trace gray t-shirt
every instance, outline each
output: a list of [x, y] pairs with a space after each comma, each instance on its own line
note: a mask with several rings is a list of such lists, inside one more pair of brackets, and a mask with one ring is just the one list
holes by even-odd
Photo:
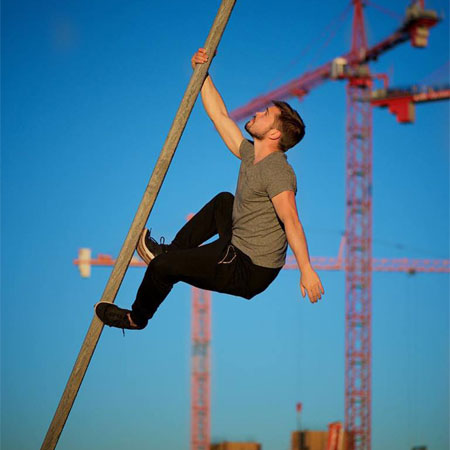
[[295, 172], [287, 161], [286, 155], [281, 151], [270, 154], [254, 165], [255, 152], [253, 142], [244, 139], [240, 146], [241, 165], [233, 207], [232, 222], [232, 244], [249, 256], [254, 264], [265, 267], [278, 268], [284, 266], [287, 247], [287, 240], [283, 225], [276, 214], [271, 198], [284, 191], [290, 190], [296, 193], [297, 189]]

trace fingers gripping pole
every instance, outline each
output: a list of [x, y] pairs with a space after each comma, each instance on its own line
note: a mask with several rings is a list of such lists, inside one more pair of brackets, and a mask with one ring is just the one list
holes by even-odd
[[[144, 194], [102, 296], [101, 301], [113, 303], [127, 270], [135, 249], [139, 236], [147, 221], [185, 127], [213, 58], [209, 58], [206, 63], [197, 65], [194, 71], [177, 112]], [[81, 384], [103, 328], [102, 322], [94, 316], [52, 421], [45, 437], [41, 450], [53, 450], [56, 446]], [[223, 0], [205, 44], [208, 55], [214, 55], [232, 11], [236, 0]]]

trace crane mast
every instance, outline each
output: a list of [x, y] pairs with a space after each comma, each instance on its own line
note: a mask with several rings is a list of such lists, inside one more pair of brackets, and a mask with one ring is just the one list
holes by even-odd
[[191, 450], [209, 450], [210, 446], [210, 351], [211, 329], [211, 292], [192, 287], [192, 325], [191, 329], [192, 336], [191, 399]]
[[[366, 63], [356, 62], [348, 66], [347, 101], [347, 116], [346, 139], [347, 145], [346, 168], [346, 236], [347, 243], [346, 262], [346, 332], [345, 423], [351, 439], [350, 446], [358, 450], [371, 450], [371, 323], [372, 243], [372, 106], [367, 100], [370, 96], [372, 84], [369, 68]], [[362, 0], [354, 0], [354, 11], [352, 45], [350, 60], [357, 61], [365, 58], [367, 51], [367, 43], [365, 31]]]

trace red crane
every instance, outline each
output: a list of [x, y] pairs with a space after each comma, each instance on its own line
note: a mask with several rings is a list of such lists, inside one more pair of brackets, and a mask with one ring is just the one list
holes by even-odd
[[192, 320], [191, 332], [192, 352], [191, 375], [191, 450], [210, 450], [210, 353], [211, 331], [211, 292], [198, 289], [199, 288], [192, 288]]
[[[372, 258], [372, 270], [375, 272], [403, 272], [411, 274], [420, 273], [450, 273], [450, 260], [442, 259], [422, 259], [400, 258]], [[79, 252], [78, 258], [74, 259], [73, 263], [78, 266], [82, 277], [90, 277], [91, 270], [91, 266], [108, 267], [114, 266], [116, 260], [111, 255], [105, 254], [98, 254], [96, 258], [91, 258], [91, 250], [87, 248], [81, 248]], [[332, 271], [341, 271], [346, 270], [346, 259], [343, 257], [345, 245], [345, 238], [342, 238], [340, 246], [338, 257], [311, 257], [311, 262], [315, 270]], [[299, 270], [294, 255], [288, 255], [283, 269], [290, 270]], [[130, 267], [138, 267], [145, 268], [148, 264], [137, 258], [133, 257], [130, 263]]]
[[[347, 250], [345, 260], [346, 286], [346, 352], [345, 387], [345, 428], [354, 439], [349, 445], [352, 450], [371, 450], [371, 339], [372, 331], [371, 318], [372, 304], [371, 291], [373, 265], [372, 254], [372, 111], [371, 98], [374, 79], [379, 77], [370, 73], [369, 62], [401, 43], [410, 40], [413, 47], [426, 47], [428, 40], [429, 29], [439, 21], [436, 11], [425, 10], [424, 0], [415, 1], [408, 7], [403, 25], [390, 36], [372, 47], [368, 46], [365, 29], [362, 0], [352, 0], [354, 11], [351, 49], [349, 53], [305, 74], [281, 87], [257, 98], [230, 114], [236, 120], [241, 120], [268, 106], [272, 100], [281, 100], [296, 96], [301, 98], [313, 88], [330, 79], [347, 79], [346, 220]], [[383, 76], [386, 85], [387, 77]]]

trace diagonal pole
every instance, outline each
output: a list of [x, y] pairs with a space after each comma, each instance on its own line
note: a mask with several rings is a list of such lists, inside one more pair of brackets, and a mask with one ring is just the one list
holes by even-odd
[[[189, 117], [199, 93], [213, 58], [209, 58], [207, 62], [196, 66], [177, 112], [146, 189], [102, 296], [101, 301], [113, 303], [120, 287], [136, 247], [139, 236], [147, 221]], [[53, 450], [56, 446], [73, 404], [103, 329], [103, 324], [94, 314], [94, 316], [52, 421], [45, 437], [41, 450]], [[236, 0], [223, 0], [204, 46], [208, 55], [214, 55], [230, 16]]]

